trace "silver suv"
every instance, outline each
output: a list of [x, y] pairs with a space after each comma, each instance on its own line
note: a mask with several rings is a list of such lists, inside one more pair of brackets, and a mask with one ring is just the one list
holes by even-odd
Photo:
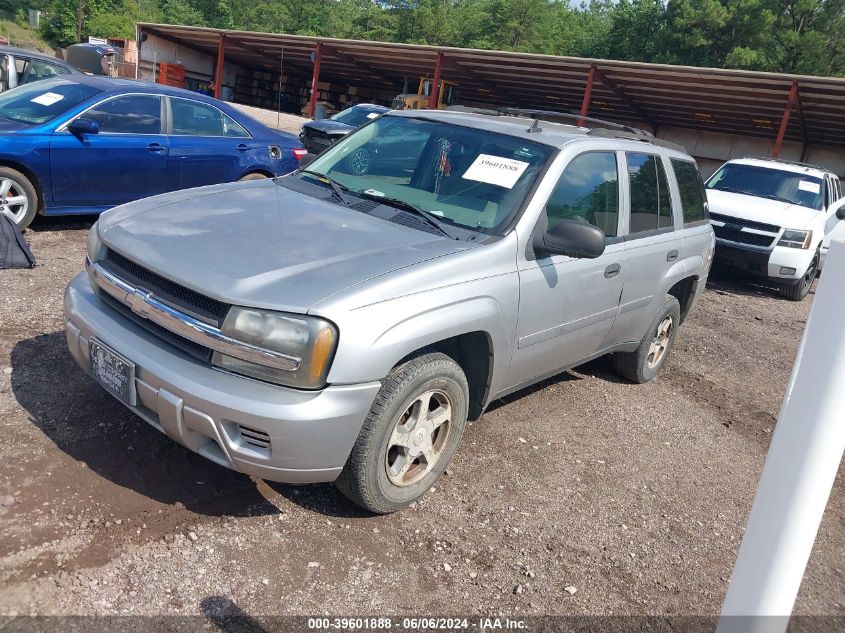
[[289, 177], [176, 192], [127, 204], [105, 213], [90, 231], [85, 272], [71, 281], [65, 295], [66, 334], [70, 351], [82, 368], [143, 419], [178, 442], [221, 465], [269, 480], [297, 483], [334, 481], [348, 498], [377, 514], [399, 510], [424, 494], [442, 474], [456, 452], [467, 420], [478, 419], [492, 400], [607, 353], [620, 374], [639, 384], [655, 377], [671, 350], [678, 328], [704, 289], [715, 245], [702, 181], [693, 159], [677, 147], [630, 129], [588, 128], [515, 116], [442, 111], [391, 112], [358, 130]]

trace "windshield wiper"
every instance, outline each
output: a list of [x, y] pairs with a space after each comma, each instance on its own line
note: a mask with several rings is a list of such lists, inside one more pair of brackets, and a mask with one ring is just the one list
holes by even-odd
[[410, 212], [425, 220], [431, 226], [437, 230], [442, 235], [451, 239], [460, 239], [451, 234], [443, 228], [442, 223], [437, 216], [423, 209], [412, 203], [399, 199], [382, 196], [365, 192], [358, 192], [355, 194], [369, 199]]
[[791, 200], [767, 194], [756, 194], [760, 197], [773, 200], [787, 203], [792, 204], [798, 204]]
[[307, 174], [318, 177], [327, 183], [330, 187], [334, 195], [340, 202], [346, 206], [351, 206], [349, 202], [343, 197], [343, 191], [349, 189], [341, 185], [329, 176], [325, 174], [311, 170], [303, 169], [299, 173]]

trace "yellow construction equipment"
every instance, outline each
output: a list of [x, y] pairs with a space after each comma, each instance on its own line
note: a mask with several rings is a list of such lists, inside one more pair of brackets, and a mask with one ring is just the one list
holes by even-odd
[[[392, 105], [393, 109], [423, 109], [428, 108], [432, 91], [433, 80], [424, 76], [420, 81], [417, 93], [407, 93], [401, 94], [394, 98]], [[437, 109], [444, 109], [453, 104], [457, 96], [456, 84], [441, 79], [439, 93], [437, 101]]]

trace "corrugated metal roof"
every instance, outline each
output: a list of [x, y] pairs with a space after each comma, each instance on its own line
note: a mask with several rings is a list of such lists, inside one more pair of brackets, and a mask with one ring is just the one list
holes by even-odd
[[216, 55], [221, 34], [225, 36], [227, 61], [249, 67], [277, 70], [281, 56], [290, 72], [310, 77], [312, 69], [311, 52], [322, 42], [321, 81], [392, 88], [399, 94], [406, 77], [415, 89], [416, 78], [433, 74], [438, 52], [444, 52], [443, 78], [458, 84], [461, 100], [498, 106], [505, 105], [578, 112], [591, 65], [597, 69], [589, 115], [619, 121], [643, 121], [655, 127], [669, 126], [775, 138], [794, 81], [798, 84], [798, 105], [792, 114], [785, 138], [792, 141], [845, 147], [845, 79], [534, 54], [276, 34], [145, 23], [139, 23], [138, 29], [208, 54]]

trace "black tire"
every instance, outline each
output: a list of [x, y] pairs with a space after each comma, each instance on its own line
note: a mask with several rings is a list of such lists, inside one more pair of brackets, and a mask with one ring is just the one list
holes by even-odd
[[250, 181], [267, 179], [269, 177], [264, 174], [260, 173], [250, 173], [240, 178], [237, 182], [245, 182]]
[[[467, 380], [460, 366], [447, 355], [437, 352], [425, 352], [395, 367], [384, 381], [367, 417], [343, 470], [335, 485], [350, 500], [373, 513], [384, 514], [400, 510], [418, 499], [429, 490], [446, 469], [457, 450], [466, 422], [469, 398]], [[396, 485], [388, 473], [390, 466], [391, 437], [421, 396], [433, 391], [448, 398], [451, 409], [450, 419], [431, 435], [433, 447], [440, 433], [445, 432], [437, 457], [429, 468], [420, 465], [419, 480], [405, 485]]]
[[[23, 230], [31, 224], [35, 217], [39, 209], [39, 196], [32, 182], [22, 173], [16, 170], [6, 167], [0, 167], [0, 184], [4, 181], [12, 181], [12, 193], [26, 197], [26, 211], [18, 217], [13, 218], [19, 229]], [[0, 198], [0, 209], [3, 209], [3, 200]]]
[[780, 296], [792, 301], [800, 302], [806, 298], [816, 278], [818, 272], [819, 256], [817, 253], [807, 270], [798, 282], [780, 285], [778, 292]]
[[[648, 328], [636, 351], [625, 353], [613, 353], [612, 360], [615, 371], [622, 376], [636, 383], [643, 383], [653, 380], [657, 375], [664, 364], [673, 346], [680, 321], [680, 305], [677, 299], [671, 295], [667, 295], [660, 309]], [[660, 356], [653, 363], [651, 357], [652, 343], [656, 343], [658, 338], [658, 328], [662, 327], [668, 318], [670, 329]]]

